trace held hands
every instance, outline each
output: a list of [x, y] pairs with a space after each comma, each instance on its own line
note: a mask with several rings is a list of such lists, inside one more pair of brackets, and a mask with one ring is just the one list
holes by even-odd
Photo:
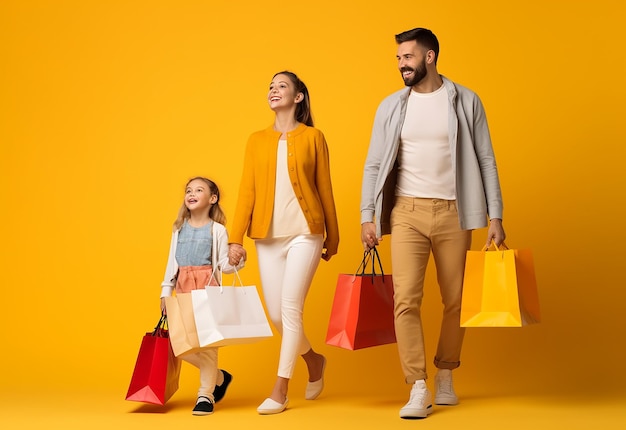
[[374, 222], [366, 222], [361, 225], [361, 240], [365, 251], [373, 248], [378, 245], [382, 238], [376, 236], [376, 228]]
[[495, 218], [490, 220], [490, 224], [488, 230], [486, 243], [486, 247], [489, 248], [493, 240], [495, 242], [496, 246], [500, 246], [504, 241], [506, 237], [502, 224], [502, 219]]
[[247, 253], [243, 246], [239, 244], [235, 243], [231, 243], [229, 246], [228, 256], [229, 258], [229, 263], [233, 266], [237, 266], [243, 257], [245, 261], [247, 258]]

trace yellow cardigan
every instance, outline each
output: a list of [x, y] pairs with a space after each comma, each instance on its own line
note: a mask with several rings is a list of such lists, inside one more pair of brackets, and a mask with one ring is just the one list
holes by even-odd
[[[325, 234], [325, 247], [329, 256], [336, 255], [339, 241], [339, 232], [331, 181], [328, 149], [323, 133], [317, 129], [301, 124], [287, 135], [287, 154], [288, 172], [293, 189], [310, 229], [311, 234]], [[249, 138], [246, 149], [241, 183], [234, 218], [229, 236], [231, 243], [242, 244], [245, 231], [252, 240], [266, 238], [271, 224], [274, 201], [278, 144], [281, 134], [271, 127], [254, 133]]]

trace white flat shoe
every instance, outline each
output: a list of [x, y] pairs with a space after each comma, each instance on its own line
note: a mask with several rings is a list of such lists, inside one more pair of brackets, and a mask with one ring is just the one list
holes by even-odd
[[305, 398], [307, 400], [314, 400], [320, 395], [323, 390], [324, 386], [324, 375], [326, 363], [326, 359], [324, 356], [323, 360], [322, 371], [322, 376], [319, 380], [312, 382], [308, 382], [306, 387]]
[[261, 405], [257, 408], [257, 412], [262, 415], [278, 414], [284, 411], [287, 407], [288, 403], [288, 399], [286, 398], [285, 402], [281, 404], [270, 398], [266, 398]]

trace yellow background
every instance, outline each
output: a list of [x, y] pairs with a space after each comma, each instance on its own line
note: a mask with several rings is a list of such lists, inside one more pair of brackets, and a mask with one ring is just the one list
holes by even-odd
[[[117, 411], [130, 411], [138, 405], [123, 401], [142, 335], [158, 321], [159, 291], [167, 256], [171, 228], [188, 177], [205, 174], [219, 183], [226, 215], [232, 219], [247, 136], [273, 121], [265, 97], [272, 74], [285, 68], [296, 72], [309, 86], [316, 125], [328, 138], [341, 235], [339, 254], [319, 268], [306, 305], [305, 325], [314, 347], [329, 357], [327, 395], [347, 397], [366, 393], [404, 403], [406, 394], [394, 344], [350, 353], [324, 344], [337, 273], [354, 271], [360, 260], [359, 227], [360, 180], [374, 113], [382, 98], [403, 86], [395, 62], [394, 34], [418, 26], [432, 28], [441, 42], [439, 72], [477, 92], [485, 104], [500, 173], [505, 205], [504, 223], [509, 247], [533, 249], [542, 310], [543, 323], [518, 329], [469, 329], [456, 382], [461, 398], [526, 394], [578, 399], [601, 396], [624, 399], [626, 382], [624, 243], [625, 136], [623, 123], [626, 67], [624, 56], [624, 6], [614, 0], [578, 1], [515, 1], [367, 2], [318, 0], [314, 2], [216, 1], [4, 1], [0, 3], [0, 217], [4, 331], [0, 361], [0, 412], [17, 411], [16, 420], [30, 415], [32, 395], [87, 401], [94, 394], [117, 401]], [[260, 343], [222, 349], [221, 365], [237, 375], [235, 392], [251, 410], [268, 394], [274, 379], [278, 347], [277, 337]], [[430, 266], [424, 310], [428, 355], [433, 356], [440, 318], [439, 294]], [[177, 397], [192, 403], [198, 375], [186, 365]], [[242, 276], [247, 283], [259, 284], [253, 244], [247, 241], [251, 259]], [[293, 393], [304, 388], [307, 369], [300, 363], [291, 386]], [[385, 266], [390, 270], [388, 239], [381, 246]], [[481, 249], [485, 231], [476, 231], [474, 249]]]

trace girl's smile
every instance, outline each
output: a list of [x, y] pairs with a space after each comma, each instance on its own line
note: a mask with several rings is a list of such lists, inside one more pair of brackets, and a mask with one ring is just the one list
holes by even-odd
[[189, 210], [204, 210], [209, 208], [214, 203], [216, 198], [215, 195], [211, 194], [205, 182], [201, 180], [194, 180], [189, 183], [186, 190], [185, 204]]

